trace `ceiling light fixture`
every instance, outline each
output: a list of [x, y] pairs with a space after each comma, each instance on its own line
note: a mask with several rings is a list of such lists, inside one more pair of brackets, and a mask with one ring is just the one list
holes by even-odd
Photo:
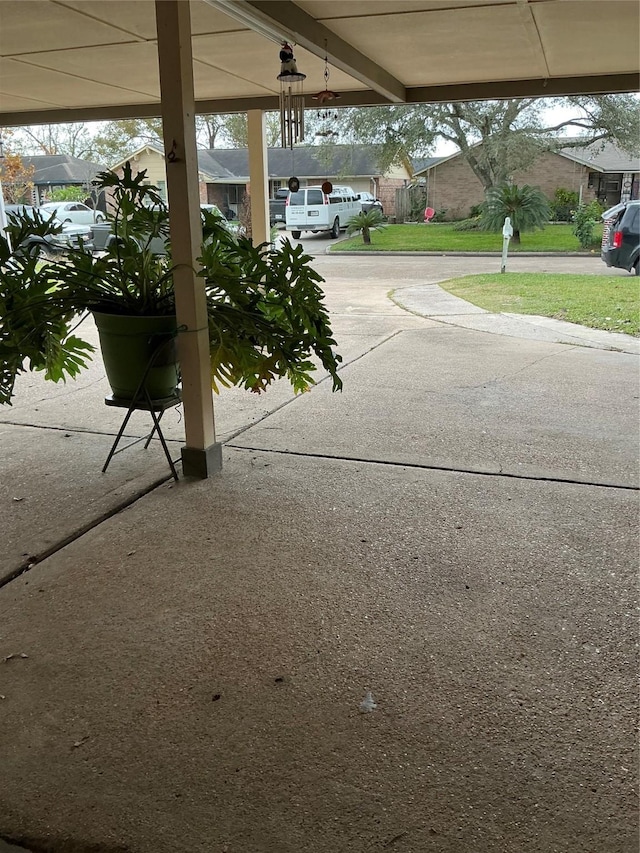
[[220, 10], [233, 19], [246, 26], [253, 31], [276, 43], [282, 43], [285, 39], [290, 37], [285, 30], [280, 28], [275, 24], [253, 7], [239, 3], [235, 0], [203, 0], [209, 5]]

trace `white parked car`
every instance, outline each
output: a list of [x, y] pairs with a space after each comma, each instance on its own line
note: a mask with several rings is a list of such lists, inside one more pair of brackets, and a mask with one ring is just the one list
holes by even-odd
[[359, 192], [357, 198], [362, 202], [362, 211], [367, 212], [373, 209], [377, 209], [381, 213], [383, 213], [383, 206], [379, 199], [369, 192]]
[[83, 225], [90, 225], [96, 222], [103, 222], [106, 218], [105, 214], [100, 211], [96, 211], [81, 202], [69, 201], [62, 202], [47, 202], [41, 205], [39, 209], [44, 215], [48, 216], [54, 213], [57, 219], [63, 222], [71, 222]]

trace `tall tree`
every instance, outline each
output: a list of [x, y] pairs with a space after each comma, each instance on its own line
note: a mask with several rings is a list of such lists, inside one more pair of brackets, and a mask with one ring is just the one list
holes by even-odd
[[[42, 155], [65, 154], [110, 166], [122, 160], [130, 153], [148, 143], [163, 149], [162, 122], [160, 118], [148, 118], [86, 123], [70, 123], [58, 125], [24, 126], [5, 131], [5, 136], [11, 135], [11, 150], [22, 155]], [[247, 120], [245, 114], [221, 114], [217, 115], [197, 115], [195, 120], [197, 145], [201, 148], [209, 149], [229, 145], [233, 147], [247, 147]], [[270, 113], [267, 118], [268, 146], [276, 145], [279, 137], [279, 122], [276, 114]]]
[[135, 150], [147, 144], [163, 149], [162, 121], [158, 118], [148, 118], [146, 119], [130, 119], [106, 122], [101, 125], [93, 139], [92, 159], [110, 166], [118, 162]]
[[4, 200], [11, 204], [24, 203], [31, 204], [31, 192], [34, 186], [32, 178], [35, 172], [35, 166], [26, 166], [18, 153], [7, 153], [0, 163], [0, 178]]
[[[224, 126], [224, 138], [229, 143], [232, 148], [248, 148], [248, 123], [246, 113], [236, 113], [228, 116]], [[279, 144], [280, 136], [280, 123], [279, 114], [272, 112], [266, 113], [266, 127], [267, 147], [274, 147]]]
[[[638, 150], [640, 137], [640, 103], [636, 95], [604, 95], [606, 96], [556, 99], [531, 98], [408, 106], [402, 105], [342, 110], [339, 126], [343, 140], [377, 144], [381, 169], [385, 170], [393, 163], [402, 163], [402, 159], [429, 156], [438, 140], [454, 144], [486, 190], [504, 183], [515, 172], [528, 168], [543, 151], [569, 147], [579, 147], [592, 142], [612, 140], [628, 151]], [[553, 107], [561, 107], [569, 117], [550, 123], [544, 119]], [[572, 129], [581, 135], [569, 138], [563, 134]]]
[[92, 148], [92, 134], [86, 123], [78, 122], [73, 123], [26, 126], [14, 129], [12, 140], [12, 149], [18, 153], [34, 155], [46, 155], [65, 154], [80, 158], [88, 158]]
[[199, 147], [207, 149], [213, 149], [217, 147], [217, 142], [223, 133], [229, 115], [213, 115], [197, 115], [195, 120], [196, 128], [196, 139]]

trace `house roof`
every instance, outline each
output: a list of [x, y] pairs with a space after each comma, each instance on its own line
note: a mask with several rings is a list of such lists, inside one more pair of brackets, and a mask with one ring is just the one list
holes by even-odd
[[443, 160], [448, 159], [448, 154], [447, 156], [431, 157], [413, 160], [413, 174], [416, 176], [423, 172], [428, 170], [438, 163], [442, 162]]
[[[294, 175], [301, 178], [325, 179], [330, 176], [367, 177], [381, 176], [381, 171], [376, 162], [376, 150], [374, 146], [326, 145], [300, 146], [293, 149], [268, 148], [268, 172], [270, 178], [285, 178]], [[214, 182], [249, 181], [248, 149], [211, 149], [198, 151], [198, 163], [200, 171], [213, 178]]]
[[[235, 177], [230, 173], [227, 173], [225, 169], [211, 157], [206, 156], [212, 152], [198, 150], [198, 166], [201, 178], [205, 180], [213, 180], [225, 176], [231, 180]], [[112, 170], [116, 170], [121, 167], [128, 161], [134, 160], [140, 155], [146, 152], [150, 152], [154, 153], [164, 160], [164, 152], [162, 148], [152, 143], [145, 143], [144, 145], [129, 153], [123, 158], [109, 167]]]
[[30, 156], [24, 155], [21, 159], [26, 167], [34, 166], [35, 170], [32, 180], [35, 185], [53, 184], [58, 185], [73, 184], [84, 184], [93, 180], [99, 171], [103, 171], [105, 167], [96, 163], [67, 155], [40, 155]]
[[[414, 103], [525, 96], [636, 91], [639, 67], [638, 36], [640, 4], [635, 0], [599, 0], [564, 2], [553, 0], [291, 0], [189, 0], [196, 108], [200, 114], [278, 108], [279, 46], [285, 39], [296, 45], [297, 66], [306, 74], [305, 93], [310, 107], [312, 93], [325, 89], [325, 56], [331, 68], [331, 89], [342, 95], [341, 106], [387, 103]], [[0, 5], [0, 126], [17, 126], [35, 123], [161, 115], [156, 13], [164, 5], [147, 1], [98, 3], [93, 0], [1, 0]], [[160, 27], [170, 19], [166, 11]]]
[[[293, 149], [268, 148], [268, 167], [269, 177], [277, 179], [287, 178], [293, 175], [306, 179], [325, 179], [329, 177], [377, 177], [382, 175], [377, 162], [375, 146], [321, 145], [317, 146], [300, 146]], [[198, 169], [203, 180], [214, 183], [247, 183], [249, 179], [249, 168], [248, 149], [197, 149]], [[148, 142], [109, 167], [114, 170], [146, 151], [151, 151], [164, 158], [164, 150]]]
[[562, 148], [558, 153], [578, 163], [596, 171], [607, 173], [640, 172], [640, 154], [633, 155], [624, 151], [611, 142], [597, 142], [577, 148]]
[[[248, 151], [245, 149], [233, 150], [217, 149], [199, 150], [197, 152], [199, 171], [213, 182], [228, 182], [241, 181], [245, 183], [248, 181]], [[244, 156], [232, 157], [236, 153]], [[229, 154], [226, 158], [219, 155]]]

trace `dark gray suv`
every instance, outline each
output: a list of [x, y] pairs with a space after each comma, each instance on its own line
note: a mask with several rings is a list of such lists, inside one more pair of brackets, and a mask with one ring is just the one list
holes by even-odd
[[601, 257], [608, 267], [623, 268], [640, 276], [640, 201], [636, 200], [620, 204], [606, 211], [601, 215], [604, 222], [603, 237], [601, 247]]

